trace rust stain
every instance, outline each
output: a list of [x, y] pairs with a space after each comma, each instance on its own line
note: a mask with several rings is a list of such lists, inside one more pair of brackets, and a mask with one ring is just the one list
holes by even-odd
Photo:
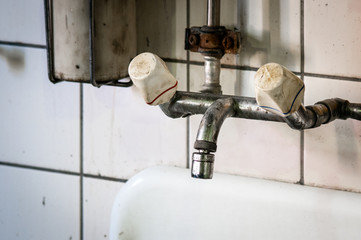
[[72, 77], [74, 78], [70, 77], [65, 77], [64, 73], [62, 72], [55, 72], [55, 74], [54, 74], [56, 78], [61, 80], [73, 82], [82, 82], [89, 83], [90, 79], [85, 77], [77, 77], [79, 78]]
[[200, 36], [200, 46], [203, 48], [208, 49], [212, 49], [221, 48], [222, 46], [221, 47], [222, 40], [222, 36], [221, 36], [214, 34], [205, 33], [201, 33]]
[[225, 53], [232, 54], [236, 54], [240, 47], [241, 40], [240, 33], [235, 31], [228, 30], [223, 27], [218, 29], [210, 27], [193, 27], [188, 29], [190, 34], [187, 40], [190, 46], [187, 46], [187, 50], [194, 52], [200, 52], [204, 54], [215, 54], [219, 57], [222, 57]]
[[349, 188], [337, 186], [329, 186], [321, 184], [313, 183], [309, 183], [305, 184], [305, 186], [309, 186], [312, 187], [328, 189], [340, 191], [355, 193], [361, 193], [361, 191], [356, 189]]
[[66, 28], [68, 31], [68, 19], [66, 14], [65, 16], [65, 22]]
[[[112, 52], [116, 55], [121, 55], [125, 53], [126, 52], [126, 48], [123, 47], [121, 43], [122, 42], [120, 42], [116, 39], [114, 39], [112, 43]], [[123, 39], [126, 36], [122, 36]]]
[[24, 51], [16, 48], [8, 48], [10, 49], [0, 47], [0, 56], [4, 56], [7, 63], [11, 70], [18, 71], [20, 71], [24, 69], [25, 65], [25, 60]]
[[114, 39], [112, 43], [112, 49], [113, 53], [117, 55], [121, 50], [121, 46], [119, 42], [115, 39]]

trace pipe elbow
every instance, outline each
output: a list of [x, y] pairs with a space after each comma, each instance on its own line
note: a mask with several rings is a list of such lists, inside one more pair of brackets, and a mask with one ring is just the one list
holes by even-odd
[[234, 116], [236, 111], [235, 110], [236, 102], [231, 98], [222, 98], [224, 99], [219, 99], [214, 102], [207, 110], [204, 115], [201, 121], [198, 131], [196, 141], [193, 147], [198, 150], [204, 150], [210, 152], [215, 152], [217, 148], [217, 140], [220, 129], [225, 119], [228, 117]]
[[294, 113], [286, 117], [286, 121], [289, 126], [294, 129], [301, 130], [310, 128], [314, 128], [318, 127], [323, 124], [326, 124], [337, 119], [341, 119], [354, 118], [361, 117], [361, 113], [358, 117], [357, 115], [357, 111], [361, 112], [360, 108], [356, 108], [346, 100], [338, 98], [328, 99], [318, 102], [314, 105], [308, 106], [305, 109], [301, 104], [301, 107]]
[[160, 109], [162, 110], [165, 115], [171, 118], [177, 118], [189, 116], [183, 111], [177, 111], [177, 110], [174, 106], [180, 98], [181, 97], [179, 92], [177, 91], [171, 99], [167, 102], [159, 105]]

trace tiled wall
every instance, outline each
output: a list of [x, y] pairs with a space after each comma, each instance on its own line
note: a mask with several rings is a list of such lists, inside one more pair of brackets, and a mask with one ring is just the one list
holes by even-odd
[[[126, 180], [141, 170], [154, 165], [164, 165], [187, 167], [200, 118], [196, 116], [186, 119], [169, 119], [156, 107], [145, 106], [136, 88], [102, 87], [98, 89], [86, 84], [62, 83], [54, 85], [47, 80], [47, 72], [43, 4], [42, 0], [0, 1], [0, 228], [0, 239], [107, 239], [110, 209], [115, 196]], [[279, 62], [297, 74], [306, 82], [305, 104], [312, 104], [325, 98], [340, 97], [355, 102], [361, 102], [361, 2], [357, 0], [307, 0], [301, 1], [279, 0], [222, 0], [221, 5], [221, 23], [229, 28], [239, 28], [243, 37], [242, 51], [238, 56], [226, 55], [222, 60], [221, 82], [224, 93], [254, 97], [252, 79], [256, 69], [267, 62]], [[284, 124], [238, 119], [227, 119], [221, 129], [215, 168], [217, 172], [244, 175], [323, 187], [361, 192], [361, 123], [353, 120], [339, 120], [319, 128], [302, 132], [294, 131]], [[206, 18], [206, 1], [137, 0], [138, 50], [154, 52], [165, 59], [171, 71], [180, 82], [180, 90], [198, 91], [203, 78], [202, 57], [196, 53], [188, 53], [183, 50], [184, 27], [204, 25]]]

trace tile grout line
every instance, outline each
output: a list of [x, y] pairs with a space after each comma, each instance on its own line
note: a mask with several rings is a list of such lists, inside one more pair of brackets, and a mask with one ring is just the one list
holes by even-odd
[[[361, 82], [361, 78], [357, 77], [352, 77], [336, 75], [331, 75], [314, 73], [304, 72], [303, 70], [303, 76], [313, 77], [330, 79], [331, 80], [350, 81], [357, 82]], [[190, 61], [178, 59], [166, 58], [161, 57], [165, 62], [176, 63], [186, 64], [200, 66], [204, 66], [204, 62], [194, 61]], [[258, 69], [257, 67], [234, 65], [222, 64], [221, 67], [225, 69], [241, 70], [246, 71], [257, 71]], [[293, 71], [292, 72], [297, 75], [301, 75], [301, 72]]]
[[101, 176], [97, 175], [89, 174], [84, 173], [83, 176], [85, 178], [91, 178], [100, 180], [104, 180], [116, 182], [126, 183], [129, 180], [125, 179], [122, 179], [114, 177]]
[[59, 174], [75, 176], [79, 176], [79, 173], [71, 171], [63, 170], [59, 170], [48, 168], [22, 164], [0, 161], [0, 166], [5, 166], [9, 167], [25, 169], [32, 170], [47, 172], [51, 173], [55, 173]]
[[304, 72], [304, 76], [310, 77], [323, 78], [329, 79], [332, 80], [351, 81], [354, 82], [361, 82], [361, 78], [355, 77], [340, 76], [334, 75], [321, 74], [313, 73]]
[[33, 48], [46, 49], [46, 45], [38, 44], [26, 43], [20, 42], [4, 41], [0, 40], [0, 45], [6, 45], [18, 47], [26, 47]]
[[80, 195], [79, 193], [80, 199], [80, 220], [79, 218], [80, 224], [80, 240], [84, 240], [84, 202], [83, 204], [84, 196], [84, 174], [83, 176], [84, 167], [83, 146], [84, 148], [83, 141], [83, 111], [84, 107], [83, 102], [83, 85], [84, 84], [80, 83], [80, 94], [79, 99], [80, 121], [79, 120], [80, 128], [80, 160], [79, 164], [80, 174]]
[[[190, 169], [190, 163], [189, 165], [190, 157], [190, 117], [187, 117], [186, 120], [186, 168]], [[186, 89], [188, 93], [190, 90], [190, 54], [188, 49], [186, 52]], [[187, 0], [186, 5], [186, 27], [189, 28], [190, 26], [190, 0]]]
[[[305, 62], [304, 33], [304, 0], [300, 0], [300, 69], [301, 73], [300, 74], [302, 81], [304, 81], [305, 71]], [[304, 130], [302, 130], [300, 134], [300, 177], [299, 184], [304, 185], [304, 150], [305, 152], [304, 143]], [[304, 102], [304, 100], [301, 101]]]
[[[353, 81], [357, 82], [361, 82], [361, 78], [359, 77], [352, 77], [336, 75], [329, 75], [325, 74], [313, 73], [303, 72], [304, 76], [321, 78], [325, 78], [334, 80]], [[31, 48], [46, 49], [46, 45], [37, 44], [25, 43], [17, 42], [5, 41], [1, 41], [0, 39], [0, 45], [6, 45], [18, 47], [26, 47]], [[163, 58], [162, 56], [162, 58], [165, 62], [178, 63], [193, 65], [203, 66], [204, 64], [203, 62], [195, 61], [190, 61], [187, 57], [187, 60], [177, 59], [167, 58]], [[257, 71], [259, 67], [254, 67], [243, 65], [245, 66], [236, 65], [222, 64], [221, 67], [227, 69], [241, 70], [250, 71]], [[301, 72], [292, 72], [299, 76]]]
[[[78, 172], [69, 171], [65, 170], [59, 170], [50, 168], [40, 167], [30, 165], [14, 163], [2, 161], [0, 161], [0, 166], [3, 166], [17, 168], [31, 170], [40, 171], [44, 172], [60, 174], [80, 177], [80, 173]], [[124, 179], [112, 177], [98, 175], [88, 174], [83, 174], [84, 179], [85, 178], [92, 178], [101, 180], [118, 182], [122, 182], [124, 183], [128, 181], [128, 179]]]

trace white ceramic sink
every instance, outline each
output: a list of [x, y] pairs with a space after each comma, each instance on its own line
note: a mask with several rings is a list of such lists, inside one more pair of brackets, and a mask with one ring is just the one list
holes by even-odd
[[215, 174], [212, 180], [191, 179], [189, 169], [185, 169], [165, 167], [154, 167], [146, 170], [131, 178], [120, 191], [113, 205], [110, 230], [110, 240], [145, 240], [180, 239], [185, 240], [198, 239], [263, 239], [361, 239], [361, 194], [310, 187], [251, 178], [219, 174]]

